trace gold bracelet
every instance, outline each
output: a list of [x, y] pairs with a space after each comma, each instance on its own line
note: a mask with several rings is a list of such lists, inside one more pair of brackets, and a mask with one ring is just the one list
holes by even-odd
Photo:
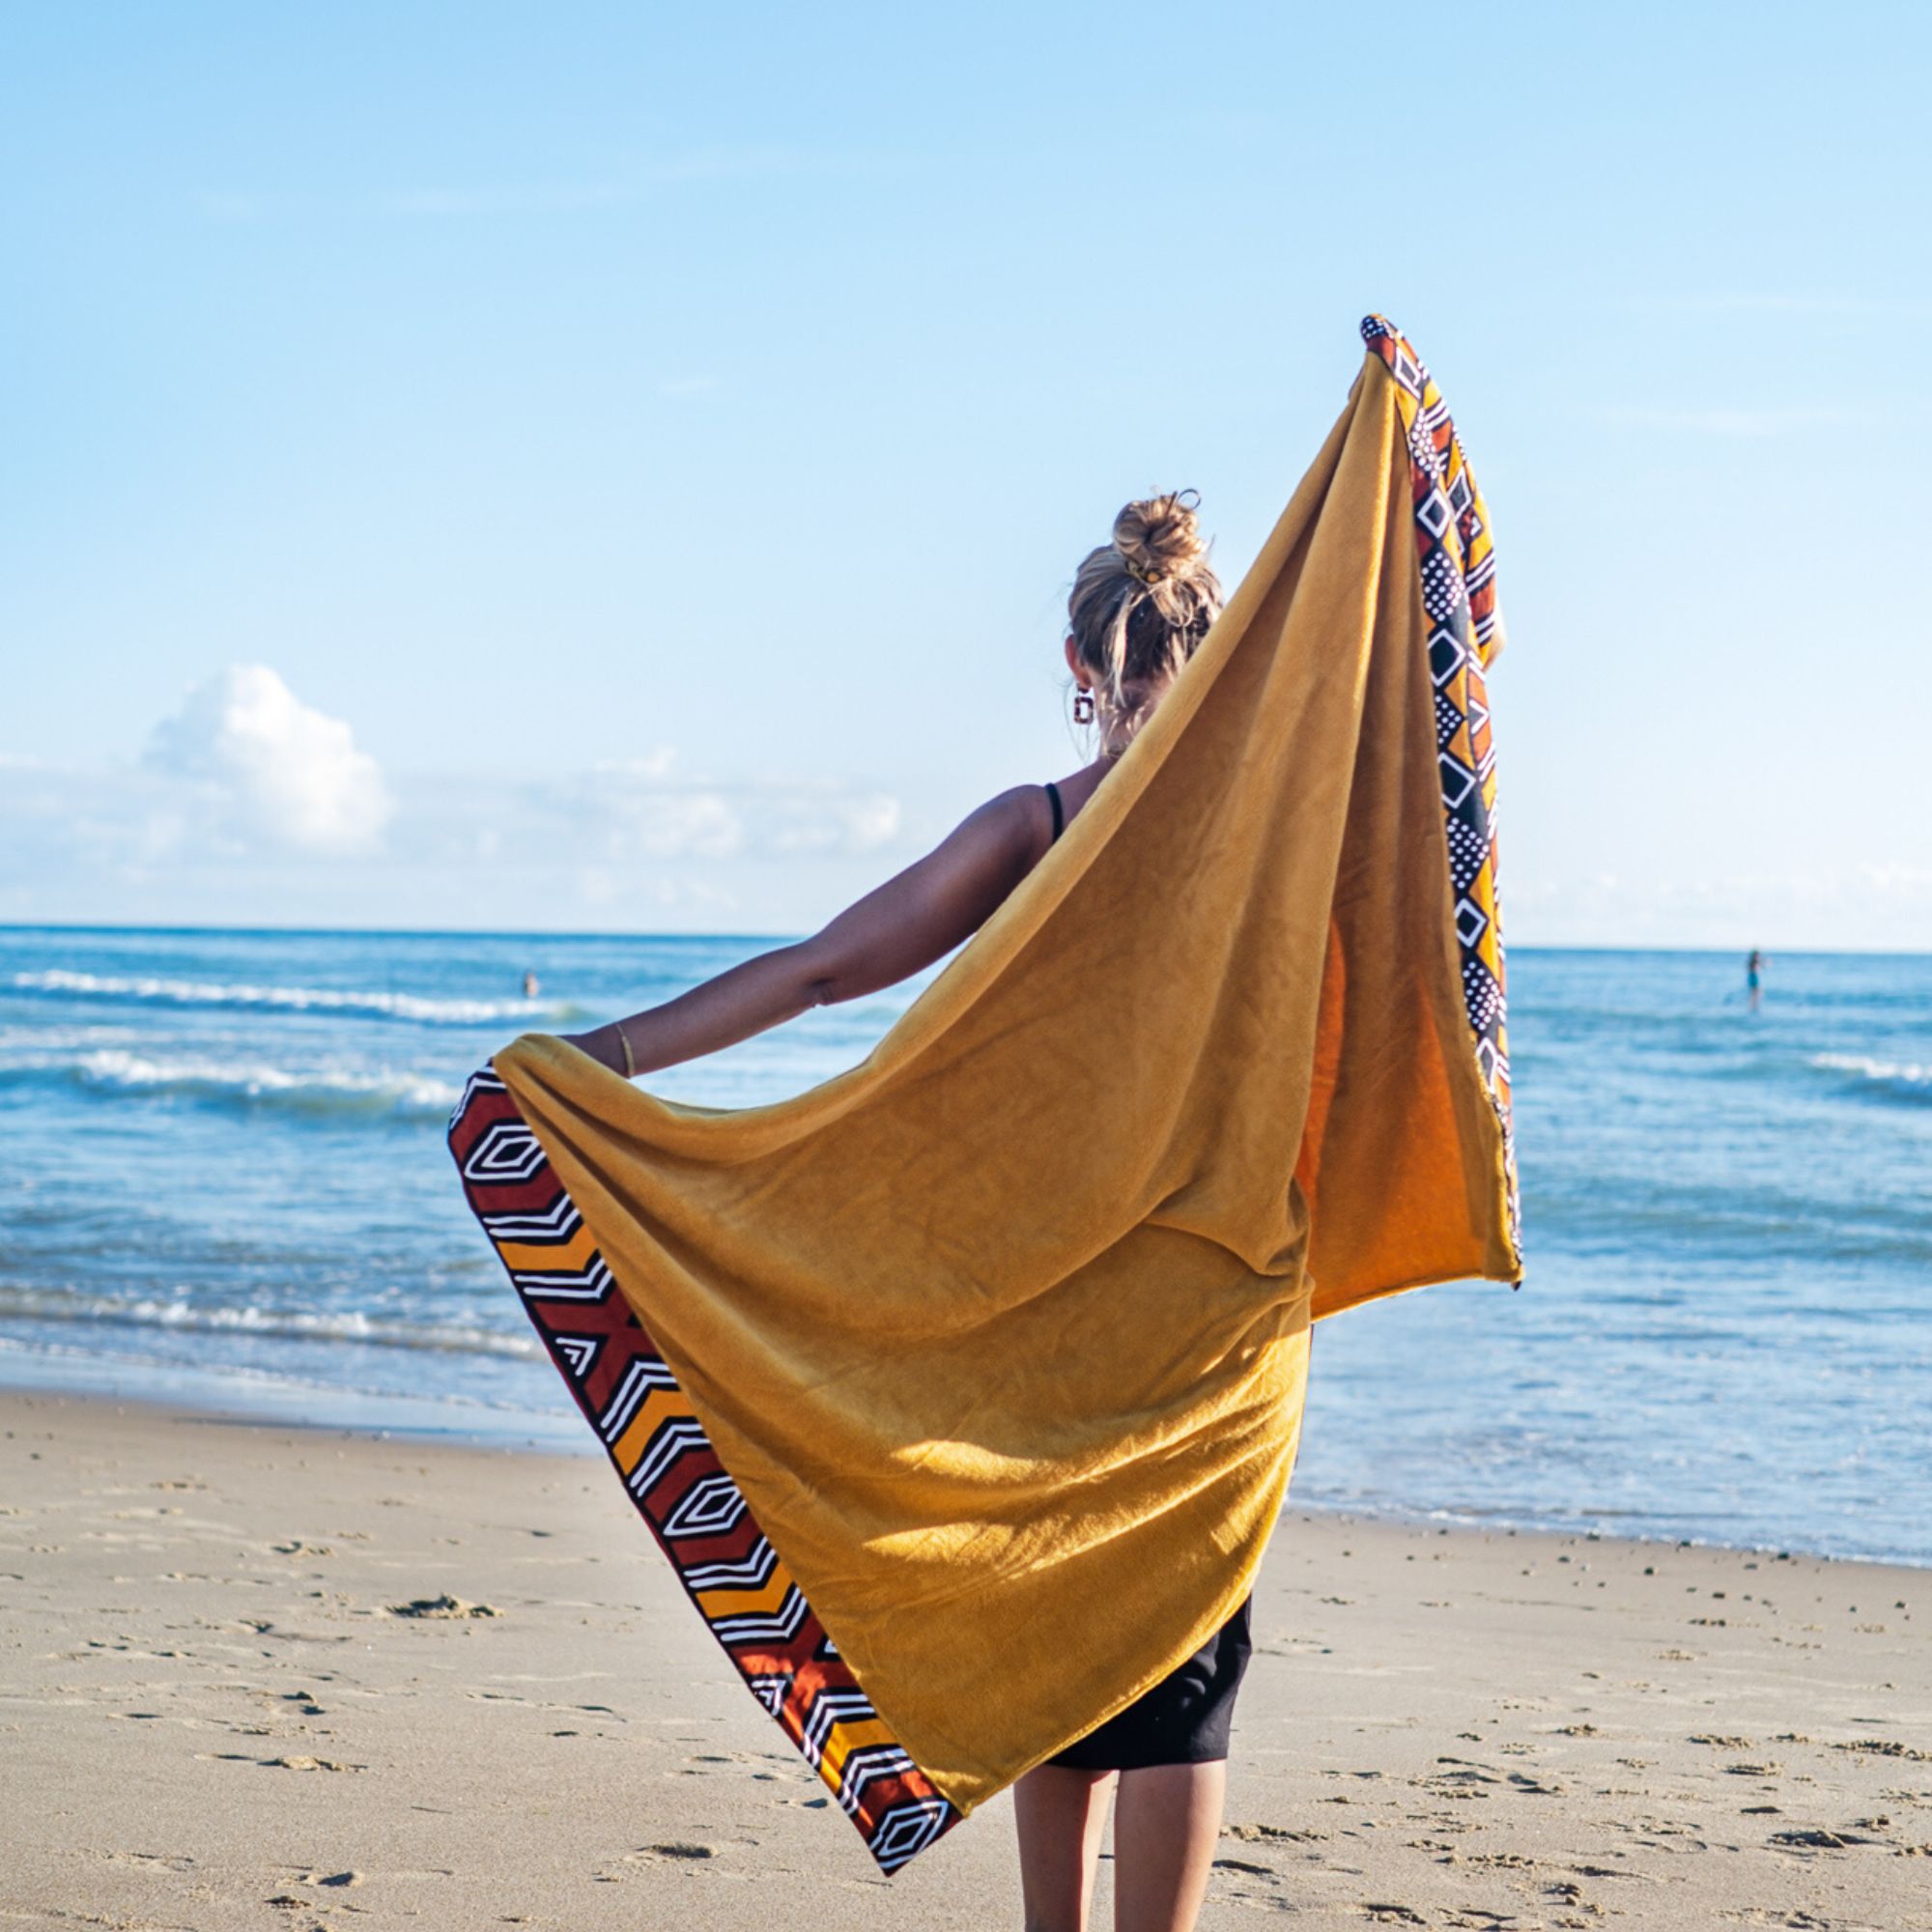
[[614, 1023], [623, 1049], [625, 1077], [630, 1080], [636, 1076], [636, 1066], [632, 1048], [622, 1023]]

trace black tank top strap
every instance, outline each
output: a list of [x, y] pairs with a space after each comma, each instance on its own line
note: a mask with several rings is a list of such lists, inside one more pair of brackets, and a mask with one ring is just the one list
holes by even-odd
[[1064, 810], [1060, 792], [1055, 782], [1047, 781], [1044, 785], [1052, 814], [1052, 841], [1057, 841], [1064, 828]]

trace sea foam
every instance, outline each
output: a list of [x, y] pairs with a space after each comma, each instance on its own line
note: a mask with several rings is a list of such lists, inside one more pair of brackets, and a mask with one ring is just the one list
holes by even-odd
[[184, 1298], [101, 1296], [0, 1287], [0, 1321], [53, 1322], [355, 1343], [368, 1346], [527, 1359], [541, 1358], [542, 1350], [533, 1336], [447, 1321], [409, 1321], [354, 1311], [325, 1312], [228, 1306], [199, 1306]]
[[1836, 1053], [1823, 1053], [1812, 1056], [1808, 1064], [1819, 1069], [1850, 1075], [1859, 1083], [1866, 1083], [1890, 1096], [1923, 1104], [1932, 1104], [1932, 1065], [1883, 1058]]
[[119, 1048], [99, 1048], [71, 1057], [44, 1057], [0, 1069], [0, 1082], [57, 1079], [107, 1096], [179, 1096], [233, 1105], [273, 1107], [298, 1112], [433, 1118], [445, 1117], [461, 1094], [458, 1086], [446, 1080], [413, 1071], [293, 1070], [272, 1064], [199, 1058], [164, 1058]]
[[352, 1014], [436, 1024], [477, 1024], [500, 1019], [578, 1017], [580, 1009], [566, 1002], [518, 998], [490, 1000], [433, 996], [371, 989], [339, 989], [214, 982], [164, 978], [99, 975], [61, 969], [14, 972], [12, 987], [25, 993], [100, 1001], [202, 1008], [229, 1008]]

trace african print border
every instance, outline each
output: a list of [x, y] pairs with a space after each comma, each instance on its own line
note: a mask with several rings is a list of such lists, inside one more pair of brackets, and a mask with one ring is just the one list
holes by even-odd
[[935, 1789], [882, 1721], [723, 1466], [681, 1387], [614, 1281], [581, 1216], [500, 1079], [488, 1067], [472, 1076], [449, 1124], [449, 1141], [469, 1202], [500, 1258], [536, 1331], [685, 1589], [750, 1690], [824, 1781], [882, 1869], [895, 1872], [963, 1816]]
[[1431, 626], [1426, 649], [1432, 680], [1461, 977], [1478, 1065], [1501, 1126], [1511, 1246], [1520, 1255], [1520, 1227], [1507, 1040], [1505, 967], [1497, 879], [1495, 758], [1484, 672], [1502, 642], [1489, 515], [1443, 399], [1414, 348], [1384, 317], [1371, 314], [1361, 324], [1361, 335], [1391, 372], [1408, 454], [1423, 606]]

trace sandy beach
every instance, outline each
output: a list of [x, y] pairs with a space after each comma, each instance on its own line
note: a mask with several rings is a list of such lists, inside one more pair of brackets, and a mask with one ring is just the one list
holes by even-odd
[[[721, 1660], [606, 1469], [589, 1460], [384, 1440], [51, 1396], [0, 1396], [1, 1924], [136, 1928], [467, 1926], [1000, 1928], [1020, 1923], [1009, 1804], [997, 1800], [890, 1882]], [[1932, 1573], [1776, 1554], [1368, 1522], [1289, 1510], [1255, 1597], [1258, 1654], [1238, 1713], [1226, 1836], [1203, 1925], [1232, 1928], [1274, 1913], [1305, 1925], [1932, 1927]]]

